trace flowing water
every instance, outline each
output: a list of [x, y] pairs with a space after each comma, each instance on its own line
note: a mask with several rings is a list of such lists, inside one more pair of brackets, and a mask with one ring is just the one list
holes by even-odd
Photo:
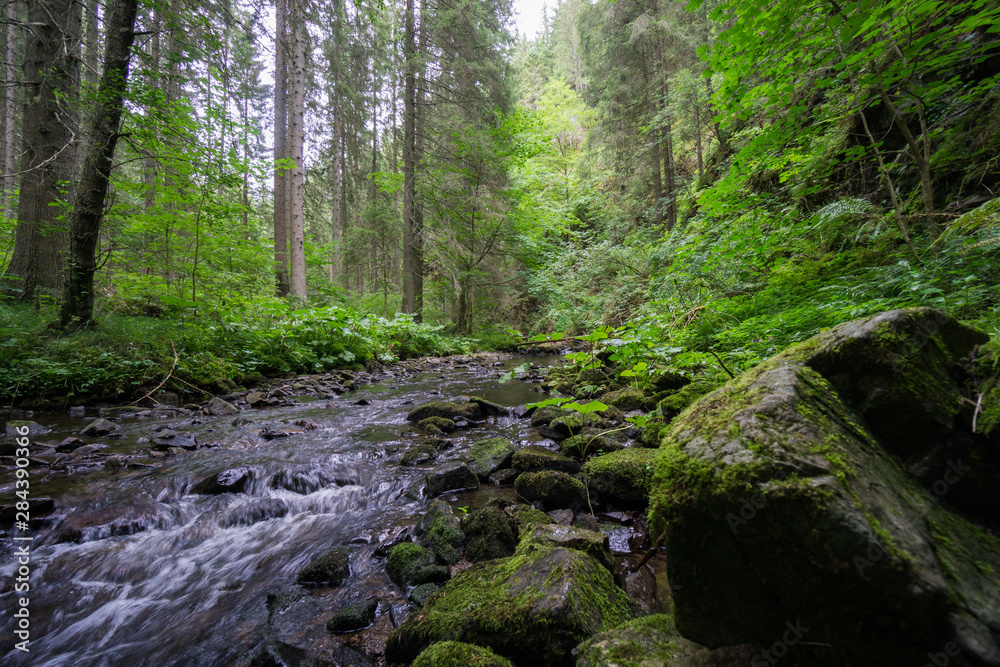
[[[54, 513], [32, 531], [30, 594], [31, 638], [29, 655], [13, 649], [1, 658], [5, 665], [245, 665], [265, 642], [282, 645], [297, 660], [318, 647], [350, 664], [365, 649], [364, 641], [378, 642], [406, 612], [406, 602], [387, 579], [377, 549], [415, 523], [428, 501], [415, 491], [429, 466], [405, 467], [400, 461], [408, 446], [427, 439], [408, 428], [405, 415], [414, 405], [469, 393], [509, 407], [540, 399], [527, 382], [499, 382], [500, 373], [525, 360], [517, 358], [497, 367], [487, 361], [425, 362], [417, 373], [398, 368], [330, 403], [325, 400], [243, 411], [237, 417], [178, 416], [120, 420], [122, 439], [91, 438], [109, 445], [101, 454], [147, 452], [155, 430], [166, 426], [215, 445], [163, 458], [129, 458], [129, 467], [113, 469], [97, 465], [67, 473], [31, 467], [31, 495], [55, 499]], [[335, 546], [350, 546], [352, 575], [341, 587], [305, 593], [307, 604], [297, 604], [293, 619], [277, 621], [265, 603], [268, 592], [300, 590], [295, 576], [311, 559]], [[381, 600], [379, 626], [343, 654], [317, 617], [342, 603], [374, 596]], [[449, 436], [451, 446], [438, 453], [438, 462], [461, 457], [473, 442], [499, 434], [516, 442], [538, 438], [525, 420], [500, 415]], [[0, 559], [0, 605], [5, 610], [0, 626], [3, 637], [12, 637], [11, 611], [22, 593], [13, 592], [15, 558], [7, 538]], [[249, 468], [249, 481], [241, 493], [192, 494], [193, 485], [224, 470]], [[36, 419], [53, 431], [32, 440], [55, 442], [80, 432], [86, 419], [62, 417]], [[492, 494], [512, 494], [511, 488], [485, 487], [480, 493], [445, 496], [457, 507], [478, 506]], [[266, 425], [285, 427], [298, 420], [315, 429], [266, 441], [257, 434]], [[0, 472], [0, 496], [6, 504], [13, 498], [13, 472]], [[556, 358], [535, 358], [534, 363], [553, 364]]]

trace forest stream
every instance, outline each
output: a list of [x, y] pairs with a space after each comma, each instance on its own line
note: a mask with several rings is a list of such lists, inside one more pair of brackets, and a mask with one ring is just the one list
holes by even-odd
[[[427, 401], [472, 394], [510, 408], [541, 399], [528, 381], [500, 381], [502, 374], [525, 360], [493, 357], [431, 360], [384, 370], [335, 400], [313, 396], [288, 397], [280, 405], [223, 416], [155, 410], [143, 418], [122, 416], [116, 438], [86, 438], [87, 443], [105, 445], [98, 458], [61, 470], [32, 467], [32, 498], [53, 498], [54, 510], [34, 524], [31, 558], [32, 642], [30, 656], [14, 651], [3, 657], [4, 664], [61, 665], [249, 664], [263, 642], [277, 642], [291, 653], [332, 655], [339, 664], [377, 664], [386, 636], [414, 607], [384, 573], [386, 545], [408, 537], [429, 500], [418, 490], [429, 467], [444, 460], [461, 459], [473, 442], [500, 435], [516, 443], [541, 440], [541, 436], [513, 414], [489, 417], [436, 442], [438, 459], [421, 466], [402, 466], [401, 459], [408, 446], [429, 440], [406, 423], [406, 412]], [[318, 555], [338, 545], [352, 549], [350, 578], [341, 586], [308, 590], [296, 585], [296, 574]], [[337, 605], [373, 598], [380, 600], [377, 619], [369, 629], [346, 635], [330, 635], [323, 623]], [[82, 416], [46, 415], [35, 419], [52, 431], [32, 440], [53, 443], [77, 435], [97, 414], [90, 409]], [[514, 487], [484, 484], [479, 491], [443, 495], [457, 512], [473, 511], [493, 497], [515, 498]], [[190, 433], [199, 447], [151, 459], [147, 454], [164, 427], [176, 432], [180, 442]], [[229, 469], [247, 481], [238, 493], [195, 493], [199, 483]], [[628, 553], [632, 527], [605, 525], [614, 554]], [[267, 596], [282, 590], [302, 599], [285, 614], [268, 612]], [[12, 604], [15, 558], [3, 557], [4, 604]], [[5, 493], [14, 489], [13, 471], [4, 471], [0, 485]], [[543, 366], [558, 363], [559, 357], [536, 357], [530, 361]], [[11, 632], [9, 615], [4, 615], [4, 634]], [[264, 439], [283, 429], [289, 436]]]

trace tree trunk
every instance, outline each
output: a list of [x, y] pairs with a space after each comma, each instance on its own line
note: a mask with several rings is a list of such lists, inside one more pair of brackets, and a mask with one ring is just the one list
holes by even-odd
[[[158, 90], [160, 85], [158, 73], [160, 69], [160, 34], [162, 23], [160, 8], [153, 9], [152, 29], [154, 33], [152, 37], [150, 49], [151, 69], [153, 73], [149, 77], [149, 84], [152, 90]], [[156, 204], [156, 179], [157, 159], [152, 156], [148, 156], [143, 159], [145, 193], [143, 207], [147, 211], [151, 210]], [[90, 34], [88, 28], [88, 45]]]
[[66, 222], [60, 219], [59, 201], [64, 199], [64, 183], [74, 181], [74, 144], [76, 140], [75, 110], [64, 105], [76, 97], [79, 85], [80, 62], [76, 55], [80, 39], [82, 14], [71, 0], [33, 0], [29, 4], [29, 30], [24, 71], [26, 86], [22, 134], [21, 182], [15, 243], [9, 273], [15, 277], [15, 286], [21, 288], [21, 299], [33, 299], [37, 288], [57, 290], [62, 286], [65, 250], [67, 245]]
[[[99, 35], [99, 5], [98, 0], [86, 0], [86, 51], [84, 59], [84, 80], [88, 88], [92, 89], [97, 85], [99, 76], [98, 65]], [[158, 52], [159, 46], [159, 36], [157, 31], [153, 37], [155, 44], [155, 48]], [[155, 21], [154, 30], [159, 30], [159, 24]], [[159, 9], [153, 11], [155, 16], [159, 17]]]
[[699, 109], [696, 98], [693, 103], [694, 121], [694, 127], [697, 165], [697, 169], [696, 180], [701, 178], [704, 169], [703, 162], [703, 154], [701, 128]]
[[650, 164], [653, 186], [653, 201], [656, 225], [659, 226], [663, 224], [663, 216], [662, 199], [663, 195], [661, 179], [661, 160], [659, 143], [655, 135], [659, 134], [652, 128], [650, 133], [653, 137], [650, 154], [651, 158]]
[[274, 161], [275, 159], [273, 212], [276, 291], [278, 297], [285, 297], [289, 292], [288, 263], [288, 173], [285, 167], [285, 161], [287, 157], [287, 65], [286, 60], [287, 38], [286, 18], [287, 12], [286, 0], [276, 0], [274, 115]]
[[60, 324], [69, 332], [92, 323], [94, 296], [94, 275], [96, 271], [96, 248], [119, 129], [128, 77], [138, 0], [115, 0], [108, 22], [103, 71], [98, 94], [98, 105], [91, 120], [87, 145], [88, 151], [79, 183], [78, 193], [70, 221], [71, 236], [69, 265], [67, 273]]
[[16, 44], [17, 34], [15, 25], [17, 0], [9, 0], [6, 9], [7, 24], [5, 28], [6, 39], [4, 77], [6, 84], [3, 89], [4, 100], [3, 117], [3, 161], [2, 165], [3, 173], [2, 187], [4, 200], [2, 214], [7, 219], [13, 211], [13, 199], [16, 183], [14, 175], [16, 167], [16, 90], [12, 84], [16, 79]]
[[289, 116], [290, 143], [289, 157], [292, 163], [289, 188], [290, 200], [290, 271], [291, 275], [290, 294], [304, 301], [307, 299], [304, 241], [304, 168], [303, 154], [304, 144], [305, 64], [308, 36], [303, 0], [289, 0], [291, 7], [291, 21], [292, 59], [290, 76], [291, 96], [291, 108]]
[[416, 313], [416, 287], [415, 280], [417, 252], [415, 247], [416, 225], [414, 212], [415, 196], [415, 172], [416, 78], [417, 58], [415, 41], [414, 0], [406, 0], [404, 46], [405, 66], [403, 136], [404, 186], [403, 207], [403, 241], [402, 312], [407, 313]]

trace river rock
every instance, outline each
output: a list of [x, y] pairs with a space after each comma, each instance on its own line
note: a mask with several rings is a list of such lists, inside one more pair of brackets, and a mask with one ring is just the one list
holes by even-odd
[[253, 476], [252, 470], [247, 467], [240, 467], [221, 472], [205, 478], [193, 486], [191, 493], [206, 495], [216, 495], [224, 493], [242, 493]]
[[648, 505], [648, 498], [652, 485], [653, 471], [657, 455], [656, 450], [641, 448], [628, 448], [593, 458], [583, 466], [582, 471], [589, 485], [600, 494], [601, 498], [620, 504], [635, 507], [644, 507]]
[[412, 614], [388, 639], [385, 655], [389, 663], [413, 661], [425, 647], [440, 641], [457, 641], [486, 646], [520, 666], [547, 665], [568, 666], [574, 663], [571, 651], [581, 641], [598, 632], [615, 627], [635, 616], [636, 612], [623, 592], [615, 586], [613, 577], [600, 563], [584, 553], [567, 549], [550, 549], [475, 564], [467, 570], [458, 574], [420, 610]]
[[338, 586], [350, 576], [350, 551], [344, 547], [336, 547], [316, 557], [304, 568], [298, 574], [297, 583], [308, 586]]
[[378, 607], [378, 599], [372, 599], [351, 604], [340, 608], [326, 623], [327, 630], [333, 633], [342, 633], [356, 631], [369, 626], [374, 621]]
[[206, 407], [209, 414], [216, 416], [225, 416], [235, 414], [238, 412], [238, 408], [232, 404], [218, 397], [213, 397]]
[[461, 530], [465, 537], [465, 555], [468, 560], [474, 562], [504, 557], [513, 555], [517, 545], [517, 525], [515, 520], [502, 510], [495, 507], [486, 506], [466, 517], [461, 523]]
[[417, 422], [417, 427], [431, 435], [444, 435], [452, 433], [456, 430], [456, 423], [450, 419], [442, 417], [428, 417]]
[[61, 453], [70, 452], [86, 444], [83, 440], [77, 437], [67, 437], [56, 445], [55, 450]]
[[407, 598], [418, 607], [424, 607], [430, 596], [441, 590], [442, 586], [435, 583], [427, 583], [416, 586], [412, 589]]
[[626, 387], [619, 390], [609, 392], [600, 397], [600, 401], [605, 404], [619, 409], [623, 411], [628, 411], [645, 408], [646, 398], [642, 391], [634, 387]]
[[413, 422], [419, 422], [430, 417], [439, 417], [453, 420], [458, 417], [473, 420], [483, 417], [479, 404], [472, 402], [442, 401], [434, 401], [422, 405], [408, 413], [407, 420]]
[[525, 499], [540, 506], [544, 509], [568, 508], [575, 509], [583, 506], [586, 501], [586, 489], [583, 483], [577, 479], [565, 473], [557, 471], [541, 471], [536, 473], [525, 473], [519, 476], [515, 482], [515, 490]]
[[437, 451], [433, 446], [425, 444], [421, 444], [409, 448], [402, 457], [401, 465], [408, 466], [416, 466], [432, 462], [437, 456]]
[[624, 445], [615, 441], [608, 437], [598, 434], [588, 434], [574, 435], [560, 442], [559, 453], [565, 456], [574, 457], [582, 459], [623, 449]]
[[602, 533], [558, 524], [536, 524], [529, 527], [523, 534], [517, 547], [517, 553], [523, 553], [557, 547], [572, 549], [586, 553], [594, 558], [610, 571], [614, 573], [614, 561], [610, 550], [608, 537]]
[[446, 491], [467, 489], [480, 487], [478, 477], [471, 471], [467, 465], [458, 461], [450, 461], [439, 465], [431, 470], [426, 477], [427, 492], [433, 497], [440, 495]]
[[499, 416], [509, 414], [509, 410], [505, 407], [477, 396], [468, 396], [467, 400], [478, 405], [483, 415], [490, 416]]
[[495, 654], [488, 648], [454, 641], [447, 641], [433, 644], [421, 653], [412, 663], [412, 667], [513, 667], [510, 661]]
[[26, 435], [31, 436], [43, 435], [50, 432], [51, 430], [33, 421], [19, 420], [12, 420], [6, 422], [5, 433], [8, 438], [24, 437], [24, 428], [28, 429]]
[[516, 451], [512, 457], [512, 465], [514, 469], [523, 472], [535, 472], [541, 470], [556, 470], [571, 473], [577, 473], [580, 469], [580, 463], [570, 458], [539, 445], [529, 445]]
[[[460, 521], [443, 501], [435, 500], [431, 506], [444, 505], [447, 510], [434, 512], [433, 517], [427, 524], [423, 531], [423, 541], [435, 554], [440, 562], [450, 565], [459, 561], [464, 543], [464, 536], [460, 525]], [[429, 511], [428, 516], [432, 515]]]
[[[673, 421], [661, 442], [651, 497], [654, 533], [664, 530], [672, 580], [684, 582], [672, 589], [678, 629], [686, 637], [710, 647], [757, 642], [768, 645], [796, 627], [796, 644], [786, 648], [802, 664], [925, 664], [929, 656], [948, 653], [954, 665], [1000, 665], [1000, 541], [940, 502], [937, 495], [910, 472], [917, 453], [933, 456], [937, 451], [912, 426], [902, 424], [902, 414], [950, 442], [962, 442], [968, 428], [950, 405], [952, 362], [969, 351], [984, 335], [937, 312], [926, 309], [897, 311], [836, 327], [786, 351], [701, 399]], [[887, 430], [894, 423], [916, 439], [909, 448]], [[950, 488], [964, 483], [960, 465], [940, 480]], [[866, 414], [861, 420], [868, 400], [895, 415]], [[955, 434], [944, 428], [951, 414]]]
[[417, 585], [425, 583], [439, 583], [447, 580], [449, 575], [447, 567], [436, 565], [435, 554], [426, 548], [410, 542], [403, 542], [393, 547], [389, 554], [386, 566], [386, 571], [391, 581], [400, 586]]
[[104, 436], [120, 429], [120, 426], [104, 418], [97, 418], [81, 430], [80, 437], [87, 437]]
[[478, 442], [472, 445], [467, 456], [469, 468], [482, 480], [487, 480], [491, 475], [499, 470], [510, 466], [515, 449], [509, 439], [497, 437]]
[[254, 391], [247, 394], [244, 399], [248, 405], [253, 406], [260, 403], [264, 401], [265, 397], [263, 393], [256, 391]]

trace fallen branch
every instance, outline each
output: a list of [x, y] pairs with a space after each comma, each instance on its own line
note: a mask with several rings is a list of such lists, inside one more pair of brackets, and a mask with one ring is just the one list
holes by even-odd
[[661, 542], [666, 538], [666, 531], [663, 531], [656, 539], [653, 543], [652, 547], [638, 563], [634, 571], [638, 571], [640, 569], [659, 551]]
[[161, 405], [156, 399], [152, 397], [152, 394], [159, 390], [171, 377], [178, 363], [178, 355], [175, 347], [172, 341], [170, 342], [174, 357], [172, 367], [164, 379], [160, 384], [145, 395], [139, 399], [128, 405], [135, 405], [149, 397], [156, 405]]
[[735, 375], [727, 368], [722, 360], [713, 350], [709, 348], [708, 351], [718, 362], [724, 371], [733, 379], [735, 379]]

